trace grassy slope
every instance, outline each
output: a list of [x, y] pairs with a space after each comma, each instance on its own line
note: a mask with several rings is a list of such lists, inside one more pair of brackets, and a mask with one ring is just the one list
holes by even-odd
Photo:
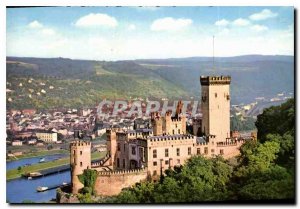
[[[64, 158], [62, 158], [58, 160], [35, 164], [30, 166], [23, 167], [21, 171], [19, 173], [18, 169], [16, 169], [10, 170], [6, 172], [6, 179], [9, 180], [21, 177], [22, 174], [25, 173], [30, 172], [34, 172], [56, 167], [69, 164], [70, 158], [68, 157]], [[101, 158], [105, 156], [106, 152], [96, 152], [92, 153], [92, 160]]]

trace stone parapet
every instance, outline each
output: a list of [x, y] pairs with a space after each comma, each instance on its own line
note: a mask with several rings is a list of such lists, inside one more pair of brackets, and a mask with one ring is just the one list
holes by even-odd
[[223, 84], [221, 85], [227, 84], [229, 85], [231, 81], [231, 77], [229, 76], [201, 76], [200, 78], [200, 82], [202, 86], [206, 85], [206, 86], [210, 85], [214, 85]]

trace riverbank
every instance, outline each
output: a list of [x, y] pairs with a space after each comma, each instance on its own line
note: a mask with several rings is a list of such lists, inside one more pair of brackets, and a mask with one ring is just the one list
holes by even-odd
[[[41, 163], [33, 164], [35, 165], [25, 166], [21, 167], [21, 169], [13, 169], [6, 172], [6, 180], [10, 180], [18, 178], [22, 176], [22, 174], [30, 172], [35, 172], [57, 167], [65, 165], [68, 165], [70, 161], [70, 159], [69, 157], [65, 157], [57, 160]], [[105, 156], [106, 152], [93, 152], [91, 158], [92, 156], [92, 160], [97, 159], [103, 158]]]
[[6, 162], [9, 162], [18, 160], [27, 158], [38, 157], [42, 157], [47, 155], [62, 154], [68, 154], [69, 152], [68, 150], [64, 150], [61, 149], [57, 150], [45, 150], [34, 152], [27, 153], [16, 157], [15, 158], [11, 157], [7, 157]]

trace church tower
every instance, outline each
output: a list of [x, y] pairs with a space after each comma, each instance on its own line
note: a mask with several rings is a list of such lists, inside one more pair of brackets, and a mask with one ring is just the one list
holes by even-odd
[[201, 104], [203, 117], [202, 118], [202, 125], [201, 130], [203, 134], [208, 135], [216, 135], [216, 141], [223, 141], [230, 136], [230, 88], [231, 76], [201, 76], [200, 81], [202, 90], [201, 91]]

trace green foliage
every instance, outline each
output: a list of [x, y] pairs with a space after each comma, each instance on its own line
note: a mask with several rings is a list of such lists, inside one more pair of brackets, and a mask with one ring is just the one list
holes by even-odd
[[268, 108], [264, 110], [263, 114], [259, 115], [256, 124], [258, 131], [258, 139], [262, 142], [268, 141], [272, 141], [276, 142], [280, 144], [280, 150], [278, 154], [278, 158], [275, 160], [278, 164], [289, 169], [289, 170], [293, 170], [295, 165], [295, 112], [294, 99], [291, 99], [279, 106], [273, 107]]
[[86, 193], [84, 194], [79, 194], [77, 195], [78, 199], [80, 202], [81, 203], [94, 203], [96, 202], [92, 199], [92, 195], [90, 193]]
[[222, 159], [218, 158], [211, 160], [205, 158], [201, 156], [197, 156], [188, 160], [187, 164], [181, 167], [177, 167], [173, 170], [167, 170], [165, 176], [160, 183], [146, 182], [138, 184], [132, 188], [126, 189], [116, 198], [116, 202], [121, 203], [150, 203], [152, 202], [159, 203], [194, 202], [216, 200], [224, 200], [227, 196], [227, 191], [226, 186], [228, 183], [233, 169]]
[[87, 195], [96, 195], [95, 189], [94, 188], [97, 177], [97, 170], [85, 169], [83, 173], [84, 174], [79, 175], [78, 177], [80, 181], [84, 186], [80, 191], [81, 194], [85, 195], [84, 197], [88, 197]]
[[266, 136], [266, 140], [278, 143], [280, 146], [280, 150], [278, 154], [278, 158], [276, 159], [276, 163], [281, 166], [285, 167], [289, 169], [294, 169], [295, 163], [295, 138], [291, 134], [287, 132], [282, 136], [278, 134], [269, 134]]
[[246, 178], [244, 183], [240, 186], [237, 192], [239, 199], [249, 200], [250, 199], [258, 200], [279, 199], [293, 199], [295, 194], [294, 182], [292, 174], [288, 173], [286, 169], [282, 167], [278, 166], [271, 166], [270, 168], [264, 171], [257, 171]]
[[266, 141], [267, 139], [267, 135], [270, 134], [278, 134], [282, 136], [285, 134], [290, 134], [291, 136], [295, 136], [295, 112], [294, 99], [291, 99], [279, 106], [273, 106], [264, 110], [263, 114], [259, 115], [255, 124], [257, 128], [258, 132], [258, 139], [262, 142]]
[[255, 119], [251, 118], [252, 117], [247, 117], [242, 119], [242, 116], [235, 116], [230, 118], [230, 130], [245, 131], [253, 130], [256, 129], [255, 124]]

